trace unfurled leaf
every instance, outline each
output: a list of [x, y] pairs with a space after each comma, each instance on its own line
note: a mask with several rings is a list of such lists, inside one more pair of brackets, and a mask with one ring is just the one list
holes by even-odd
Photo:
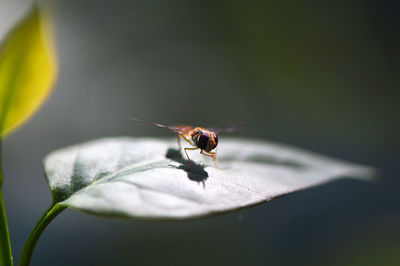
[[48, 14], [44, 12], [35, 5], [26, 16], [6, 37], [1, 44], [0, 49], [0, 137], [4, 137], [30, 117], [40, 106], [47, 97], [53, 86], [56, 76], [57, 71], [55, 55], [53, 49], [52, 36], [48, 19]]
[[176, 140], [141, 138], [129, 138], [112, 138], [96, 140], [56, 151], [47, 156], [44, 162], [45, 172], [55, 203], [93, 214], [131, 218], [164, 219], [178, 219], [195, 217], [230, 211], [273, 199], [279, 196], [344, 177], [353, 177], [367, 180], [371, 178], [372, 170], [366, 167], [343, 162], [300, 150], [267, 142], [235, 139], [220, 140], [217, 161], [219, 169], [215, 167], [208, 157], [202, 156], [193, 150], [189, 155], [192, 160], [190, 167], [186, 158], [177, 150]]

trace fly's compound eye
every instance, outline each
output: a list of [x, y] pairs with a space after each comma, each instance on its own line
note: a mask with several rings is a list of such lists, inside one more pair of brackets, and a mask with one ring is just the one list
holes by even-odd
[[206, 149], [209, 141], [209, 137], [203, 134], [200, 134], [198, 138], [197, 144], [197, 148], [198, 147], [203, 150]]
[[218, 137], [216, 134], [214, 138], [215, 144], [216, 147], [218, 144]]

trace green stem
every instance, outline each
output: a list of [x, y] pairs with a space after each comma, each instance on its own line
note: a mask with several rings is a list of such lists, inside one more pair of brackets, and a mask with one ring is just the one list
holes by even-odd
[[[12, 266], [13, 264], [9, 234], [7, 222], [5, 209], [2, 192], [1, 188], [1, 184], [0, 187], [0, 265], [8, 266]], [[0, 175], [1, 177], [1, 172]]]
[[8, 266], [12, 266], [13, 265], [13, 261], [10, 242], [9, 233], [5, 208], [2, 192], [3, 177], [2, 170], [2, 142], [0, 138], [0, 265]]
[[42, 216], [38, 221], [32, 230], [27, 239], [25, 243], [22, 251], [20, 257], [18, 265], [21, 266], [28, 266], [35, 246], [41, 234], [50, 222], [60, 213], [67, 207], [52, 203], [50, 207], [46, 210]]

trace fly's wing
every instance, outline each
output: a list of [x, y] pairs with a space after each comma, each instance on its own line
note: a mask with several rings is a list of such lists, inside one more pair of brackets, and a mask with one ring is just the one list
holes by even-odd
[[213, 131], [217, 134], [221, 134], [229, 133], [244, 129], [247, 125], [246, 123], [242, 123], [240, 124], [226, 125], [222, 126], [212, 127], [208, 128], [212, 131]]
[[193, 128], [189, 126], [173, 125], [168, 125], [157, 123], [152, 122], [135, 118], [129, 118], [132, 120], [139, 122], [153, 125], [158, 127], [165, 128], [166, 128], [174, 132], [182, 134], [188, 134], [189, 132], [188, 128]]

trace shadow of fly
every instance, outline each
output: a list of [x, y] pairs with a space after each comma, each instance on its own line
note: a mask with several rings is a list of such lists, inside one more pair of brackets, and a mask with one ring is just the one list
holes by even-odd
[[216, 152], [212, 151], [217, 147], [218, 143], [218, 134], [223, 133], [228, 133], [236, 131], [244, 128], [245, 124], [232, 125], [219, 127], [205, 128], [196, 126], [180, 125], [168, 125], [157, 123], [147, 121], [135, 118], [130, 118], [132, 120], [153, 125], [159, 127], [165, 128], [171, 130], [177, 134], [177, 139], [178, 143], [179, 151], [181, 151], [181, 145], [180, 141], [183, 140], [190, 144], [193, 147], [189, 147], [183, 148], [189, 163], [189, 168], [190, 166], [191, 160], [187, 152], [189, 150], [195, 150], [200, 149], [201, 154], [212, 158], [215, 166], [218, 168], [216, 161]]

